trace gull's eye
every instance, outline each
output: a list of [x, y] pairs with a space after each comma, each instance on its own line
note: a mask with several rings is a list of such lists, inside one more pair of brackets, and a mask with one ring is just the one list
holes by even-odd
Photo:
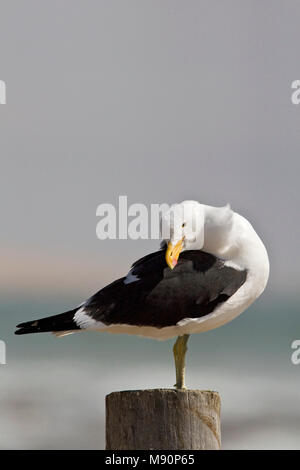
[[182, 226], [182, 228], [184, 228], [186, 224], [187, 223], [183, 223]]

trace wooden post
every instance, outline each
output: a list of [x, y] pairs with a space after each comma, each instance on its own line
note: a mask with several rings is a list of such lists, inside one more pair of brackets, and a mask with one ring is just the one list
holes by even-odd
[[218, 393], [213, 391], [161, 389], [145, 390], [114, 392], [106, 396], [106, 450], [220, 450], [220, 397]]

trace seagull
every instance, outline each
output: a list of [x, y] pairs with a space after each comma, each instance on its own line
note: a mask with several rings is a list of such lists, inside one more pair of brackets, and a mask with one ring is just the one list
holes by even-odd
[[202, 204], [196, 201], [184, 201], [179, 204], [174, 204], [161, 217], [162, 242], [160, 250], [147, 255], [135, 262], [126, 276], [116, 280], [99, 291], [79, 306], [61, 314], [19, 324], [15, 333], [19, 335], [31, 333], [51, 332], [59, 336], [81, 331], [92, 330], [111, 333], [135, 335], [162, 340], [178, 336], [173, 348], [176, 376], [176, 389], [185, 389], [185, 360], [188, 339], [191, 334], [203, 332], [219, 327], [229, 322], [246, 310], [264, 292], [269, 276], [269, 260], [265, 246], [248, 220], [232, 210], [228, 204], [223, 207], [215, 207]]

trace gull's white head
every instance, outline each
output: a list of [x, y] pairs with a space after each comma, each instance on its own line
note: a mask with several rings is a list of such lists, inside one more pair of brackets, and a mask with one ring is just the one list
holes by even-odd
[[169, 210], [162, 214], [161, 222], [162, 238], [167, 242], [166, 261], [172, 270], [176, 265], [181, 251], [188, 250], [198, 250], [203, 249], [210, 252], [222, 250], [228, 242], [228, 235], [232, 226], [232, 218], [233, 212], [228, 205], [220, 208], [204, 205], [194, 201], [185, 201], [181, 203], [172, 205]]

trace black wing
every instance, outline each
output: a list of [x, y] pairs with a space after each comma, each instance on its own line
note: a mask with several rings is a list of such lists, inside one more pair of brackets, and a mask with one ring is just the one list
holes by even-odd
[[164, 251], [160, 250], [144, 257], [134, 263], [131, 270], [127, 276], [115, 281], [95, 294], [80, 307], [58, 315], [20, 324], [16, 334], [52, 331], [64, 331], [80, 329], [79, 325], [74, 321], [74, 317], [79, 308], [84, 309], [84, 313], [94, 319], [107, 325], [118, 324], [145, 326], [153, 326], [159, 328], [174, 325], [185, 318], [196, 318], [205, 316], [212, 312], [220, 303], [224, 302], [237, 291], [246, 280], [247, 272], [235, 269], [226, 265], [223, 261], [210, 254], [198, 250], [182, 252], [176, 266], [172, 271], [166, 264]]
[[246, 279], [247, 272], [228, 267], [223, 261], [207, 253], [198, 250], [181, 252], [178, 263], [172, 271], [166, 264], [164, 251], [159, 251], [151, 254], [135, 262], [127, 278], [121, 278], [103, 289], [89, 299], [84, 308], [85, 312], [93, 318], [106, 324], [120, 324], [162, 327], [174, 325], [184, 318], [195, 318], [204, 316], [212, 312], [218, 304], [224, 302], [239, 289]]

